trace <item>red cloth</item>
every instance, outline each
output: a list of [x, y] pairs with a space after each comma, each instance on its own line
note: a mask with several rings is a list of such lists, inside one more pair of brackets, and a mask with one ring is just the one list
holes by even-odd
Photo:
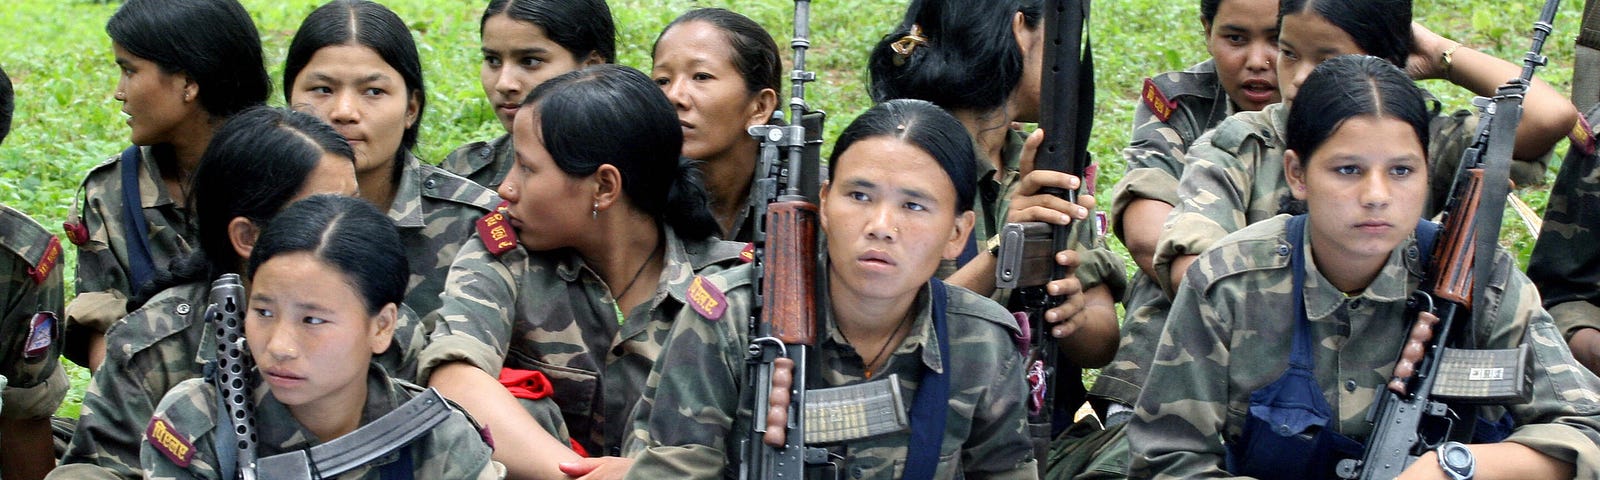
[[521, 370], [506, 368], [502, 368], [499, 377], [499, 382], [515, 397], [521, 399], [536, 400], [546, 398], [553, 394], [553, 386], [543, 373], [535, 370]]
[[[498, 380], [513, 396], [520, 399], [537, 400], [549, 397], [553, 394], [553, 385], [543, 373], [535, 370], [522, 370], [506, 368], [502, 368]], [[589, 457], [587, 451], [576, 440], [568, 440], [573, 451], [583, 457]]]

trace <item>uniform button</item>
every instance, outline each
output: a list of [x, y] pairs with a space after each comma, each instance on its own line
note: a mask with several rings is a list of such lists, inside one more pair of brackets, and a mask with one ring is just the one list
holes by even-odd
[[1283, 424], [1285, 425], [1280, 425], [1277, 429], [1277, 433], [1281, 436], [1287, 436], [1291, 435], [1291, 431], [1289, 425]]
[[1344, 389], [1348, 392], [1353, 392], [1357, 389], [1358, 385], [1356, 381], [1351, 379], [1344, 382]]
[[865, 469], [861, 466], [857, 465], [851, 467], [850, 472], [852, 478], [863, 478]]
[[478, 156], [485, 158], [489, 157], [492, 153], [490, 149], [483, 149], [478, 151]]
[[1419, 255], [1419, 250], [1417, 246], [1412, 246], [1407, 249], [1406, 254], [1409, 260], [1417, 260]]
[[1285, 256], [1289, 255], [1290, 251], [1290, 247], [1286, 245], [1281, 244], [1276, 247], [1276, 253], [1281, 256]]
[[1349, 309], [1354, 310], [1360, 309], [1362, 305], [1361, 299], [1352, 299], [1349, 304]]
[[191, 308], [189, 304], [184, 303], [176, 306], [175, 311], [178, 315], [186, 315], [190, 313]]
[[435, 188], [436, 184], [436, 180], [432, 179], [427, 179], [424, 184], [424, 188], [431, 189]]

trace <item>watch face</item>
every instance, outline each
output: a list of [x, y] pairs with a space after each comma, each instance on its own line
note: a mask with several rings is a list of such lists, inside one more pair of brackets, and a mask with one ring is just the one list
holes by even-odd
[[1450, 448], [1444, 450], [1444, 459], [1447, 464], [1454, 468], [1465, 469], [1471, 464], [1472, 458], [1471, 451], [1465, 448], [1456, 447]]

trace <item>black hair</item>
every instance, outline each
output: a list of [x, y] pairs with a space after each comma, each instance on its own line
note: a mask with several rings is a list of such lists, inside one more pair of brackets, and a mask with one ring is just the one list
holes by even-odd
[[110, 18], [105, 27], [110, 39], [132, 54], [151, 61], [167, 73], [184, 73], [200, 87], [198, 101], [208, 113], [217, 117], [226, 117], [252, 106], [264, 104], [270, 91], [270, 80], [265, 68], [260, 35], [248, 12], [235, 0], [127, 0]]
[[1312, 12], [1351, 36], [1354, 42], [1366, 54], [1387, 60], [1397, 67], [1404, 68], [1408, 57], [1413, 50], [1414, 40], [1411, 29], [1412, 17], [1412, 0], [1280, 0], [1279, 27], [1281, 32], [1283, 16]]
[[661, 37], [668, 31], [677, 26], [695, 21], [704, 22], [722, 32], [734, 54], [731, 61], [744, 80], [748, 93], [754, 94], [766, 88], [782, 93], [782, 63], [776, 43], [767, 30], [753, 20], [741, 14], [720, 8], [697, 8], [680, 15], [665, 27], [652, 45], [652, 58]]
[[[589, 67], [560, 75], [537, 86], [524, 101], [523, 108], [531, 108], [540, 120], [538, 135], [559, 169], [571, 176], [582, 177], [594, 173], [602, 164], [611, 164], [620, 172], [623, 189], [632, 204], [671, 227], [683, 238], [702, 239], [717, 235], [722, 229], [709, 208], [707, 191], [695, 162], [680, 157], [683, 139], [676, 110], [653, 80], [640, 71], [624, 66], [608, 64]], [[627, 141], [616, 141], [615, 132], [627, 132]]]
[[1200, 0], [1200, 9], [1202, 21], [1208, 25], [1213, 22], [1223, 0]]
[[0, 67], [0, 143], [9, 135], [11, 127], [14, 109], [14, 93], [12, 84], [9, 77], [4, 70]]
[[964, 126], [952, 115], [930, 102], [912, 99], [896, 99], [877, 104], [858, 116], [840, 133], [829, 160], [829, 181], [840, 168], [841, 155], [858, 141], [881, 136], [891, 137], [916, 147], [928, 153], [949, 177], [955, 189], [957, 203], [955, 212], [959, 214], [972, 210], [976, 187], [974, 180], [976, 173], [972, 160], [976, 155], [972, 140]]
[[1417, 87], [1406, 73], [1383, 59], [1364, 55], [1342, 55], [1323, 62], [1316, 67], [1304, 82], [1289, 111], [1285, 136], [1287, 149], [1296, 152], [1303, 167], [1314, 153], [1346, 119], [1361, 116], [1396, 118], [1408, 124], [1415, 133], [1420, 145], [1429, 145], [1429, 124], [1434, 116], [1425, 101], [1425, 94]]
[[513, 20], [531, 23], [542, 28], [548, 38], [573, 54], [574, 60], [580, 63], [591, 53], [600, 56], [605, 63], [614, 63], [616, 52], [615, 42], [616, 30], [611, 12], [605, 0], [491, 0], [480, 20], [480, 36], [484, 25], [492, 17], [503, 13]]
[[[287, 51], [283, 81], [285, 100], [292, 103], [293, 81], [320, 49], [331, 46], [357, 45], [369, 48], [400, 74], [405, 83], [407, 100], [415, 99], [418, 103], [416, 119], [403, 133], [401, 151], [408, 151], [415, 146], [422, 121], [427, 98], [421, 63], [415, 42], [406, 24], [395, 12], [380, 4], [367, 0], [334, 0], [317, 8], [303, 20]], [[396, 179], [405, 162], [395, 161]]]
[[198, 246], [192, 252], [175, 259], [147, 285], [141, 288], [133, 304], [138, 306], [160, 291], [176, 285], [212, 279], [224, 273], [236, 273], [245, 261], [236, 254], [228, 235], [228, 223], [241, 216], [262, 228], [299, 193], [326, 153], [353, 160], [355, 154], [344, 138], [330, 126], [311, 115], [280, 108], [262, 107], [248, 109], [235, 115], [216, 131], [188, 183], [187, 207], [194, 217]]
[[343, 273], [346, 281], [363, 299], [368, 315], [375, 315], [387, 304], [402, 304], [409, 280], [409, 265], [398, 230], [393, 221], [371, 204], [359, 198], [328, 194], [309, 196], [285, 208], [258, 236], [249, 257], [248, 274], [251, 279], [262, 264], [278, 255], [305, 252]]
[[[995, 0], [974, 2], [967, 0], [913, 0], [900, 24], [878, 42], [869, 55], [870, 93], [875, 102], [898, 98], [912, 98], [930, 101], [945, 109], [988, 110], [1002, 106], [1022, 79], [1024, 57], [1012, 29], [1012, 18], [1018, 12], [1023, 13], [1027, 26], [1036, 27], [1041, 19], [1041, 0]], [[911, 35], [913, 26], [919, 28], [925, 44], [914, 46], [906, 56], [896, 52], [892, 46]]]

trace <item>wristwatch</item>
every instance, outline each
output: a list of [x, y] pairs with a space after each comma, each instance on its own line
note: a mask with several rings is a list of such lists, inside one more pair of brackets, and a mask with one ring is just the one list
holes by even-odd
[[1002, 241], [1002, 235], [996, 234], [984, 241], [984, 250], [993, 256], [999, 258]]
[[1436, 449], [1440, 465], [1446, 475], [1453, 480], [1472, 480], [1475, 475], [1475, 459], [1473, 454], [1467, 446], [1458, 442], [1451, 441], [1443, 444]]

